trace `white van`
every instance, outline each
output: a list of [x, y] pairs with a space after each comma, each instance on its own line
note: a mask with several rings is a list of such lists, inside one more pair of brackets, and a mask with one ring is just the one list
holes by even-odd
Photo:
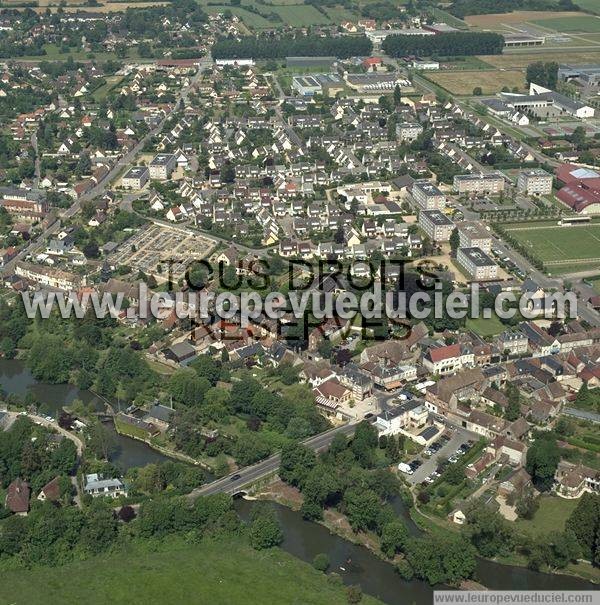
[[398, 466], [398, 470], [403, 473], [410, 475], [414, 474], [412, 469], [408, 464], [404, 463], [399, 463]]

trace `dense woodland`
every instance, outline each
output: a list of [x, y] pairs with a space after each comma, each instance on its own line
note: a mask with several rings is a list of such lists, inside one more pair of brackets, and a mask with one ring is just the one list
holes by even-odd
[[571, 0], [455, 0], [450, 8], [448, 9], [451, 14], [461, 18], [470, 15], [489, 14], [511, 12], [519, 10], [541, 11], [548, 10], [569, 10], [567, 11], [579, 10], [579, 7]]

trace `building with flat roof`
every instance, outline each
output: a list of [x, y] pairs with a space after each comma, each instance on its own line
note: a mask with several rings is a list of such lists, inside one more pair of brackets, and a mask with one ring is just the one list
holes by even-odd
[[398, 72], [374, 72], [363, 74], [346, 74], [344, 78], [348, 86], [357, 92], [368, 93], [377, 93], [383, 91], [391, 91], [395, 89], [396, 85], [403, 87], [411, 87], [411, 82], [405, 78]]
[[518, 177], [517, 184], [518, 191], [530, 195], [547, 195], [552, 194], [553, 176], [548, 173], [544, 170], [539, 168], [529, 170], [521, 171]]
[[509, 48], [512, 47], [541, 46], [545, 41], [545, 36], [537, 36], [526, 34], [518, 34], [503, 34], [505, 47]]
[[553, 107], [561, 112], [582, 119], [594, 117], [595, 113], [594, 108], [578, 100], [569, 97], [531, 82], [528, 95], [515, 94], [506, 92], [500, 93], [502, 100], [510, 106], [520, 110], [529, 110], [540, 108]]
[[457, 261], [465, 270], [473, 280], [489, 280], [497, 278], [498, 268], [496, 264], [484, 251], [477, 247], [472, 247], [468, 248], [459, 248], [457, 254]]
[[464, 175], [454, 175], [453, 184], [454, 191], [460, 194], [499, 194], [504, 190], [505, 182], [505, 178], [503, 174], [497, 171], [486, 173], [476, 173]]
[[302, 96], [313, 96], [317, 94], [328, 95], [334, 96], [339, 91], [343, 90], [343, 85], [341, 80], [336, 74], [311, 74], [313, 75], [294, 76], [292, 80], [292, 89]]
[[558, 72], [558, 79], [567, 82], [574, 80], [578, 80], [581, 82], [590, 86], [600, 86], [600, 65], [586, 65], [576, 66], [560, 65]]
[[396, 125], [396, 134], [400, 142], [408, 141], [411, 142], [417, 139], [419, 135], [423, 132], [423, 128], [421, 124], [414, 122], [404, 122]]
[[479, 248], [488, 254], [491, 251], [492, 237], [489, 231], [480, 223], [472, 221], [463, 221], [457, 225], [459, 236], [459, 248]]
[[172, 154], [157, 154], [149, 165], [149, 175], [151, 179], [160, 180], [168, 180], [175, 168], [177, 163], [176, 156]]
[[446, 215], [438, 210], [424, 210], [419, 213], [419, 225], [423, 230], [434, 242], [443, 241], [448, 241], [455, 225]]
[[337, 60], [337, 58], [333, 56], [293, 56], [289, 57], [286, 57], [286, 67], [294, 69], [311, 68], [317, 67], [330, 68]]
[[425, 179], [421, 179], [414, 182], [412, 186], [412, 196], [419, 209], [424, 210], [443, 210], [446, 205], [446, 197], [434, 183]]
[[134, 166], [122, 177], [122, 187], [129, 189], [142, 189], [149, 180], [149, 169], [144, 166]]
[[405, 29], [390, 29], [366, 31], [365, 34], [373, 44], [381, 44], [388, 36], [401, 35], [406, 35], [415, 36], [413, 35], [428, 36], [434, 35], [436, 33], [427, 29], [411, 28]]

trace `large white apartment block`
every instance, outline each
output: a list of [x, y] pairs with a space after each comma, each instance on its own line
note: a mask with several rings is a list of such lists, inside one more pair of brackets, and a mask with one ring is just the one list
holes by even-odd
[[160, 180], [168, 180], [176, 166], [177, 161], [175, 155], [171, 154], [157, 154], [149, 165], [149, 174], [151, 179]]
[[470, 248], [459, 248], [457, 254], [457, 261], [465, 270], [472, 279], [477, 280], [491, 280], [497, 278], [498, 268], [495, 262], [482, 250], [476, 247]]
[[505, 184], [505, 178], [501, 172], [496, 171], [488, 173], [477, 173], [465, 175], [458, 175], [454, 176], [453, 185], [454, 191], [460, 194], [499, 194], [504, 190]]
[[427, 180], [417, 180], [413, 183], [412, 190], [412, 196], [420, 210], [441, 210], [445, 208], [446, 204], [446, 197], [436, 185]]
[[142, 189], [149, 179], [149, 169], [144, 166], [134, 166], [122, 177], [122, 186], [127, 189]]
[[471, 221], [463, 221], [457, 225], [459, 236], [459, 248], [479, 248], [488, 254], [491, 252], [492, 237], [489, 231], [480, 223]]
[[419, 213], [419, 225], [428, 236], [435, 242], [449, 240], [455, 225], [447, 216], [438, 210], [424, 210]]
[[419, 135], [423, 132], [423, 127], [419, 123], [413, 122], [405, 122], [397, 124], [396, 129], [396, 133], [399, 141], [402, 142], [407, 141], [411, 142], [417, 139]]
[[517, 188], [519, 192], [525, 193], [528, 195], [548, 195], [552, 193], [553, 177], [543, 169], [531, 169], [533, 170], [522, 171], [519, 175], [517, 183]]

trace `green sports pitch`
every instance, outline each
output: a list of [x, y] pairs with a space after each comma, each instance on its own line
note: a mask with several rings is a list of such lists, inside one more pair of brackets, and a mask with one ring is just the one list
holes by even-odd
[[560, 226], [555, 222], [534, 223], [526, 222], [509, 224], [504, 226], [507, 233], [516, 240], [534, 257], [543, 263], [547, 272], [554, 274], [561, 274], [592, 270], [600, 267], [600, 222], [594, 222], [572, 226]]

